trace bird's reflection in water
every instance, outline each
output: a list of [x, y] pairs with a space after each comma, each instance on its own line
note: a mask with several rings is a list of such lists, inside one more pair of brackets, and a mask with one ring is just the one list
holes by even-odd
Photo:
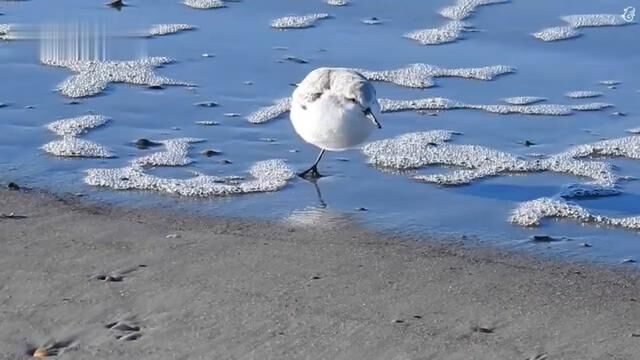
[[323, 209], [324, 209], [328, 206], [327, 205], [322, 196], [322, 194], [320, 188], [318, 184], [318, 179], [312, 179], [307, 181], [311, 182], [315, 188], [316, 192], [319, 202], [319, 207]]

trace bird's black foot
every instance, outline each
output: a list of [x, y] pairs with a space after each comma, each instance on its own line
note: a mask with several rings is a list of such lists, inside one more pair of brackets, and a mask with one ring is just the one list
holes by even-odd
[[308, 169], [298, 174], [298, 176], [307, 179], [318, 179], [324, 176], [318, 172], [316, 164]]

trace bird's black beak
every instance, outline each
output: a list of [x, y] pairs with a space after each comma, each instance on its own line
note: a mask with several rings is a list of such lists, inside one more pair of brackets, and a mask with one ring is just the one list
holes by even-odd
[[380, 123], [377, 119], [373, 113], [370, 108], [368, 108], [364, 110], [365, 115], [376, 125], [378, 129], [381, 129], [382, 127]]

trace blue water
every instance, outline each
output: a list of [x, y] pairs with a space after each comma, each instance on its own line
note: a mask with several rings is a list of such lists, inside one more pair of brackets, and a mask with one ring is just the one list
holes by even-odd
[[[226, 118], [223, 113], [236, 112], [245, 115], [291, 93], [290, 83], [299, 82], [310, 69], [325, 65], [387, 70], [419, 62], [446, 67], [473, 67], [502, 64], [517, 67], [518, 72], [489, 81], [439, 78], [435, 88], [418, 90], [377, 83], [378, 96], [393, 99], [441, 96], [472, 103], [499, 103], [500, 98], [524, 95], [548, 97], [550, 103], [579, 103], [562, 95], [571, 90], [600, 90], [606, 95], [596, 100], [616, 104], [616, 108], [599, 112], [584, 112], [565, 117], [501, 115], [465, 110], [440, 112], [437, 117], [408, 112], [383, 115], [384, 129], [373, 134], [372, 141], [408, 132], [441, 129], [463, 132], [454, 143], [478, 144], [521, 155], [533, 152], [553, 155], [573, 145], [626, 135], [624, 130], [640, 126], [640, 68], [640, 26], [582, 29], [583, 37], [555, 43], [543, 43], [528, 34], [561, 23], [560, 16], [593, 13], [621, 13], [631, 0], [513, 1], [507, 4], [483, 7], [468, 20], [481, 32], [467, 33], [462, 41], [438, 46], [421, 46], [400, 36], [407, 31], [440, 26], [447, 21], [435, 12], [452, 0], [418, 1], [359, 0], [346, 7], [331, 7], [318, 0], [281, 0], [232, 2], [227, 9], [193, 10], [174, 0], [134, 1], [120, 12], [87, 0], [35, 0], [2, 3], [0, 23], [36, 24], [77, 21], [98, 22], [117, 32], [143, 30], [157, 23], [187, 23], [199, 27], [196, 31], [149, 39], [122, 39], [110, 44], [111, 58], [125, 60], [137, 58], [142, 51], [150, 56], [168, 56], [178, 61], [158, 69], [159, 74], [199, 84], [195, 91], [180, 86], [155, 91], [138, 86], [112, 85], [102, 94], [73, 105], [52, 89], [71, 74], [68, 70], [40, 65], [37, 40], [23, 40], [0, 43], [0, 101], [11, 105], [0, 110], [0, 181], [11, 181], [56, 192], [84, 193], [88, 199], [132, 206], [157, 206], [219, 216], [263, 217], [281, 219], [319, 211], [346, 214], [367, 225], [394, 232], [455, 237], [467, 235], [485, 242], [543, 254], [616, 263], [627, 257], [640, 258], [640, 234], [633, 231], [581, 225], [571, 220], [545, 221], [541, 228], [525, 229], [509, 224], [508, 215], [521, 202], [557, 194], [562, 186], [581, 179], [548, 173], [490, 178], [462, 187], [448, 188], [414, 182], [407, 177], [383, 173], [367, 165], [358, 150], [328, 155], [320, 165], [329, 176], [317, 182], [327, 208], [322, 211], [314, 184], [297, 179], [279, 192], [209, 199], [190, 199], [145, 192], [119, 192], [89, 187], [83, 183], [84, 169], [123, 166], [132, 158], [155, 150], [139, 150], [129, 144], [137, 138], [161, 139], [186, 136], [207, 138], [207, 143], [195, 144], [192, 155], [198, 162], [183, 169], [161, 169], [164, 176], [186, 176], [191, 169], [210, 174], [242, 174], [254, 161], [285, 157], [295, 168], [304, 169], [315, 157], [317, 150], [305, 144], [294, 134], [286, 117], [260, 125], [249, 124], [243, 117]], [[112, 148], [120, 157], [109, 160], [53, 158], [38, 148], [56, 137], [43, 126], [57, 119], [81, 115], [89, 111], [112, 117], [112, 122], [83, 136]], [[587, 208], [606, 215], [628, 216], [640, 214], [640, 181], [622, 183], [623, 195], [578, 202]], [[313, 29], [279, 31], [269, 28], [269, 21], [280, 16], [328, 11], [334, 18], [319, 22]], [[639, 161], [612, 159], [623, 175], [639, 175]], [[549, 244], [534, 244], [526, 239], [535, 234], [563, 236], [573, 240]], [[223, 157], [205, 158], [198, 153], [210, 147], [224, 151]], [[309, 60], [308, 65], [276, 61], [289, 54]], [[366, 26], [359, 21], [373, 15], [385, 21], [381, 26]], [[623, 81], [615, 90], [596, 83], [609, 78]], [[192, 103], [213, 100], [221, 105], [214, 108], [195, 107]], [[216, 120], [220, 126], [203, 127], [193, 123], [202, 120]], [[540, 145], [525, 147], [517, 142], [529, 139]], [[611, 115], [612, 111], [625, 112], [625, 118]], [[220, 158], [232, 160], [233, 164], [220, 165]], [[592, 243], [593, 247], [581, 248], [580, 242]], [[264, 142], [262, 138], [276, 138], [276, 143]], [[202, 58], [203, 53], [216, 54], [211, 58]], [[288, 50], [273, 50], [280, 45]]]

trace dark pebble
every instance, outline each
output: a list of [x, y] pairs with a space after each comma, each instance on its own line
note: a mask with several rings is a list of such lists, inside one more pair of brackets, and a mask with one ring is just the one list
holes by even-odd
[[414, 315], [413, 318], [417, 319], [421, 319], [423, 317], [419, 315]]
[[393, 320], [394, 323], [398, 323], [399, 324], [404, 323], [404, 320], [400, 319]]
[[219, 104], [213, 101], [203, 101], [205, 102], [200, 102], [194, 103], [195, 106], [204, 107], [217, 107], [218, 105]]
[[223, 153], [220, 151], [214, 150], [208, 149], [210, 150], [204, 150], [201, 154], [207, 157], [211, 157], [213, 156], [220, 155]]
[[151, 141], [147, 139], [142, 138], [137, 140], [136, 140], [134, 144], [138, 149], [147, 149], [151, 147], [159, 146], [162, 144], [155, 142]]
[[319, 276], [314, 276], [313, 275], [312, 280], [318, 280], [322, 278]]
[[535, 235], [531, 237], [531, 241], [536, 242], [556, 242], [561, 240], [561, 239], [556, 238], [546, 235]]
[[285, 60], [296, 63], [301, 64], [307, 64], [308, 62], [307, 60], [293, 56], [287, 56], [283, 59]]
[[488, 334], [494, 333], [494, 329], [492, 328], [483, 327], [479, 326], [475, 326], [471, 329], [475, 332], [476, 332]]

